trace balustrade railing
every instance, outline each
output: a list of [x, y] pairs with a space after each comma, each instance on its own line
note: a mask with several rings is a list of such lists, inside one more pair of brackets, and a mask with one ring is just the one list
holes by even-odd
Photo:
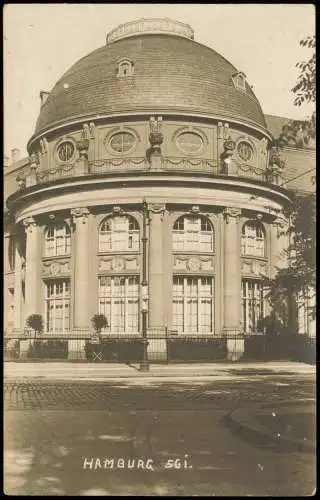
[[39, 171], [36, 175], [37, 183], [40, 184], [44, 183], [53, 182], [65, 178], [69, 178], [75, 176], [75, 164], [65, 164], [43, 171]]
[[241, 178], [245, 178], [262, 181], [265, 182], [267, 181], [267, 174], [266, 170], [263, 170], [259, 168], [257, 168], [251, 165], [238, 165], [237, 168], [237, 177]]
[[214, 175], [218, 175], [219, 171], [217, 163], [213, 160], [206, 159], [190, 158], [164, 157], [162, 161], [162, 169], [169, 172], [180, 171], [194, 173], [208, 173]]
[[[42, 171], [41, 170], [36, 173], [36, 183], [41, 184], [79, 176], [96, 176], [117, 173], [148, 172], [152, 172], [152, 164], [149, 163], [146, 157], [138, 157], [134, 158], [126, 158], [100, 159], [89, 161], [78, 169], [79, 165], [76, 162], [72, 164], [64, 164]], [[209, 159], [177, 157], [163, 157], [161, 161], [161, 171], [168, 173], [185, 173], [204, 174], [212, 176], [225, 176], [229, 174], [222, 169], [216, 161]], [[242, 165], [238, 164], [230, 176], [255, 180], [272, 183], [277, 183], [276, 179], [271, 178], [267, 170], [263, 170], [252, 165]]]
[[123, 172], [135, 170], [136, 171], [146, 171], [150, 169], [147, 159], [143, 157], [141, 158], [130, 158], [108, 159], [94, 160], [88, 162], [88, 173], [94, 175], [116, 172]]

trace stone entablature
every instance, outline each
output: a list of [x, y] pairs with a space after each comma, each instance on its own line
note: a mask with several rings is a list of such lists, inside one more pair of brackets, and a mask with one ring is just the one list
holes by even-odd
[[126, 38], [130, 36], [148, 34], [158, 34], [160, 33], [170, 35], [180, 36], [185, 38], [194, 39], [194, 32], [190, 25], [181, 22], [165, 19], [150, 18], [148, 19], [139, 19], [120, 25], [108, 33], [106, 39], [107, 44], [114, 42], [120, 39]]

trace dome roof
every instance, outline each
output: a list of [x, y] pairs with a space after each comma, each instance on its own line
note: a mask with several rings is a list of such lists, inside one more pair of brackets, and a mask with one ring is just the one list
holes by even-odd
[[[232, 119], [265, 128], [266, 124], [260, 104], [247, 83], [245, 91], [235, 87], [232, 77], [237, 73], [236, 68], [214, 50], [194, 41], [192, 28], [170, 20], [171, 29], [150, 29], [143, 29], [143, 23], [148, 20], [141, 20], [137, 31], [132, 25], [138, 21], [120, 26], [108, 35], [106, 45], [98, 49], [76, 62], [60, 79], [49, 94], [41, 109], [36, 126], [35, 135], [57, 125], [77, 119], [116, 114], [146, 113], [186, 113], [216, 116], [222, 119]], [[118, 64], [121, 59], [126, 59], [132, 62], [134, 70], [132, 76], [119, 78], [117, 74]], [[174, 29], [175, 22], [178, 29]], [[130, 25], [130, 30], [125, 28]]]

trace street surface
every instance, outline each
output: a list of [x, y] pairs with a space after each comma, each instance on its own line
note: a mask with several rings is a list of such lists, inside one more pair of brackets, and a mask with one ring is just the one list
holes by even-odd
[[[314, 453], [282, 451], [271, 446], [256, 445], [231, 431], [225, 424], [225, 417], [232, 409], [271, 401], [276, 411], [278, 401], [309, 401], [315, 399], [315, 382], [311, 376], [276, 375], [250, 375], [232, 380], [182, 379], [176, 380], [128, 379], [103, 382], [93, 381], [58, 381], [50, 380], [6, 381], [4, 391], [5, 412], [4, 467], [4, 485], [6, 495], [73, 495], [77, 496], [112, 495], [126, 496], [131, 495], [230, 496], [297, 496], [312, 495], [316, 485], [316, 466]], [[299, 420], [299, 435], [310, 435], [310, 429], [304, 428], [305, 423]]]

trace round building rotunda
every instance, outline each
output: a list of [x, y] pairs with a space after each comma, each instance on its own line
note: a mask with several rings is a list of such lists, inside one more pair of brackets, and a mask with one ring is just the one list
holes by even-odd
[[[284, 263], [283, 250], [288, 242], [280, 229], [287, 223], [281, 214], [289, 199], [282, 177], [282, 165], [272, 150], [272, 138], [260, 105], [244, 73], [212, 49], [195, 41], [193, 30], [189, 25], [167, 19], [141, 19], [118, 26], [107, 35], [105, 45], [79, 60], [63, 75], [50, 92], [40, 91], [41, 107], [34, 133], [28, 143], [29, 162], [19, 171], [15, 188], [7, 201], [14, 247], [14, 331], [23, 330], [29, 315], [42, 315], [44, 339], [62, 342], [68, 359], [83, 359], [92, 356], [92, 316], [103, 313], [108, 323], [100, 333], [100, 359], [138, 361], [189, 360], [226, 358], [236, 360], [244, 356], [246, 338], [261, 334], [261, 322], [268, 313], [263, 284]], [[20, 342], [20, 357], [31, 347], [27, 340]]]

